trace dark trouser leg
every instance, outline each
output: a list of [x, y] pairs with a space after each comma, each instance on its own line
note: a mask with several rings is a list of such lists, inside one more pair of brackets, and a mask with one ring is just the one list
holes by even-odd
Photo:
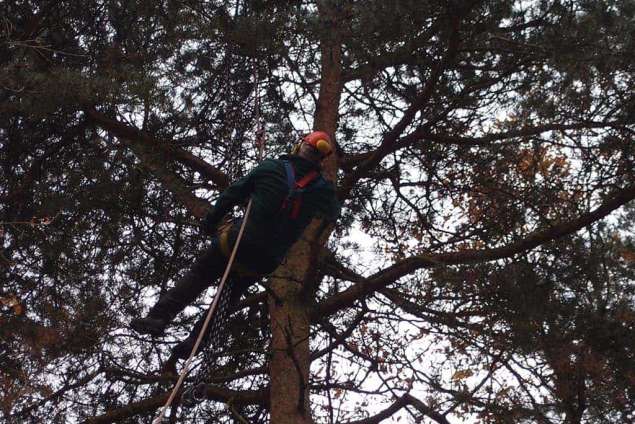
[[150, 310], [148, 317], [155, 318], [160, 318], [169, 322], [181, 311], [192, 302], [222, 274], [227, 261], [218, 247], [218, 243], [217, 239], [213, 239], [210, 246], [194, 263], [188, 272], [178, 281], [174, 287], [166, 292]]

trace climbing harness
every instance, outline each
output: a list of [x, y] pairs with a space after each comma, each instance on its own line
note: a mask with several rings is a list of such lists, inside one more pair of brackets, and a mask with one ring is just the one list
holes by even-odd
[[301, 209], [303, 194], [308, 191], [324, 185], [327, 183], [318, 171], [312, 170], [299, 180], [296, 182], [295, 172], [291, 163], [285, 159], [284, 164], [288, 188], [288, 193], [281, 206], [281, 212], [288, 214], [290, 219], [297, 219], [298, 216]]
[[[212, 341], [220, 336], [220, 330], [227, 318], [231, 288], [226, 282], [232, 268], [240, 242], [242, 238], [246, 224], [252, 205], [252, 200], [250, 199], [246, 208], [236, 241], [229, 257], [227, 265], [205, 319], [191, 352], [185, 363], [177, 381], [166, 402], [152, 424], [161, 424], [165, 416], [166, 411], [171, 405], [177, 395], [182, 384], [190, 369], [191, 364], [206, 334], [212, 318], [216, 317], [211, 328], [212, 332], [211, 337]], [[255, 143], [258, 149], [258, 161], [262, 160], [265, 144], [264, 127], [260, 117], [259, 78], [256, 62], [254, 65], [254, 112], [256, 123], [256, 138]], [[195, 400], [204, 397], [199, 384], [193, 385], [192, 396]]]

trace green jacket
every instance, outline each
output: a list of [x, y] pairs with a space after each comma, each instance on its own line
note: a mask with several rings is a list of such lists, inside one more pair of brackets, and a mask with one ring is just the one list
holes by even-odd
[[[230, 186], [221, 194], [212, 210], [206, 216], [204, 225], [208, 228], [216, 226], [233, 207], [252, 199], [252, 207], [239, 249], [238, 261], [263, 273], [271, 272], [280, 264], [290, 247], [296, 242], [313, 218], [322, 218], [334, 222], [339, 215], [341, 207], [336, 197], [333, 184], [328, 182], [309, 188], [301, 195], [302, 199], [301, 209], [297, 218], [293, 219], [281, 211], [282, 205], [289, 192], [284, 160], [289, 161], [294, 168], [296, 181], [312, 170], [320, 170], [317, 165], [298, 156], [285, 155], [278, 159], [267, 159], [263, 161], [247, 175]], [[236, 222], [229, 235], [232, 245], [237, 236], [239, 226]]]

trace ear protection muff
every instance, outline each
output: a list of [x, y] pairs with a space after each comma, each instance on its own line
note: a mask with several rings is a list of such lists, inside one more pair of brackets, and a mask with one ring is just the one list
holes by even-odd
[[[331, 142], [330, 137], [326, 132], [322, 131], [315, 131], [303, 137], [302, 141], [312, 146], [321, 153], [322, 157], [325, 157], [332, 153], [332, 146]], [[297, 147], [299, 150], [299, 145]]]
[[331, 152], [331, 147], [329, 142], [323, 139], [319, 139], [315, 144], [315, 146], [314, 146], [324, 157], [328, 156]]

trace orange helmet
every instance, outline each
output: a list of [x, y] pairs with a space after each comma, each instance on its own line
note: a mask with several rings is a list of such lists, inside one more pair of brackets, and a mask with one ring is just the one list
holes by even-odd
[[321, 153], [324, 158], [332, 153], [332, 146], [330, 136], [326, 132], [322, 131], [314, 131], [303, 137], [303, 141], [312, 146]]

